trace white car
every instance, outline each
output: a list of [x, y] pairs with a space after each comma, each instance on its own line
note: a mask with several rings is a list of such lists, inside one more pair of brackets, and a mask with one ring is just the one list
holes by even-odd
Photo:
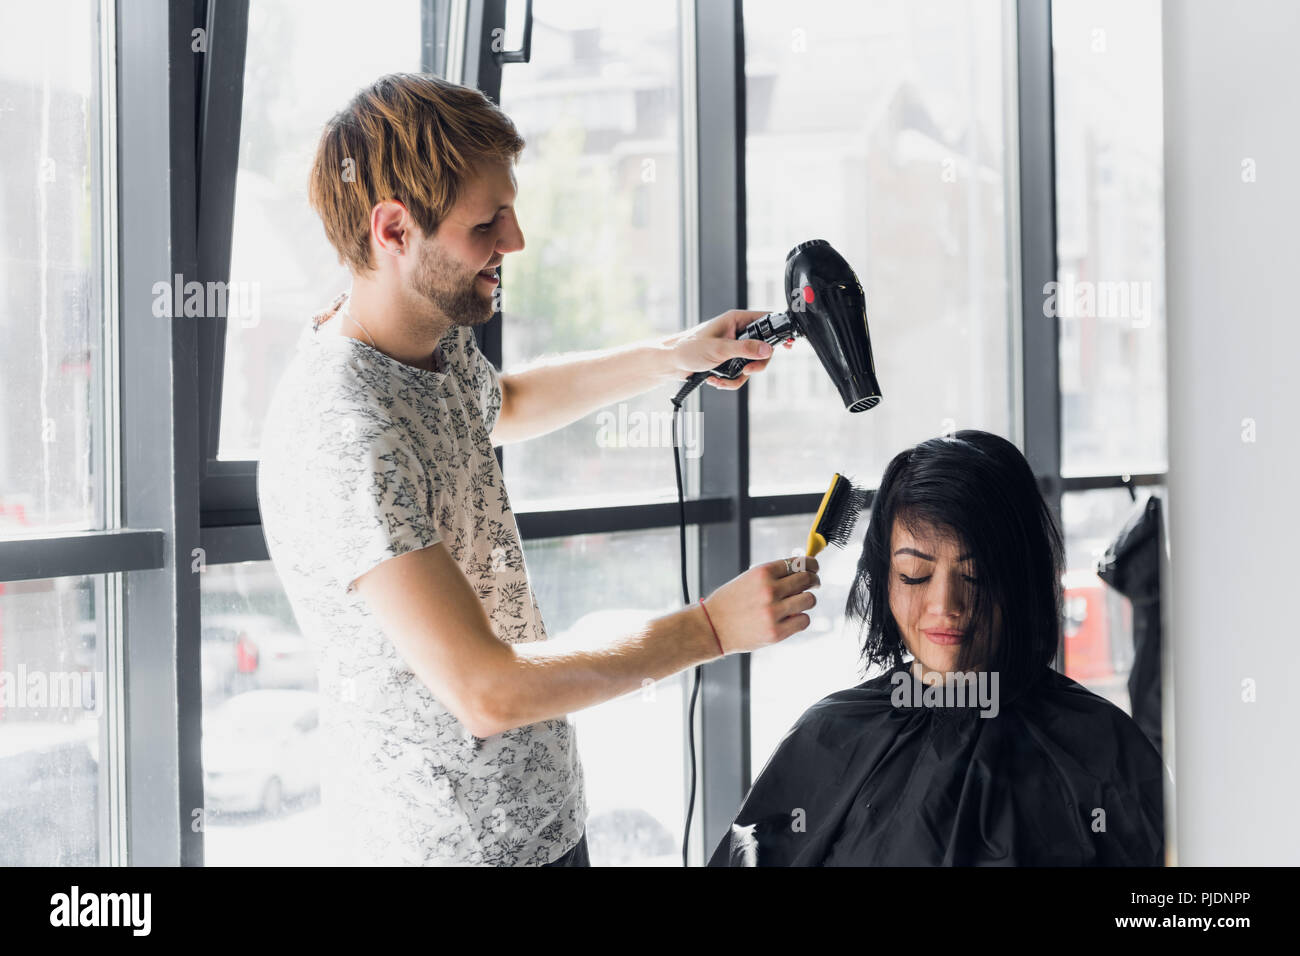
[[314, 691], [260, 689], [239, 694], [222, 703], [205, 716], [202, 749], [205, 783], [205, 806], [214, 811], [260, 811], [268, 816], [280, 813], [285, 800], [316, 792], [320, 781], [320, 739], [318, 701]]

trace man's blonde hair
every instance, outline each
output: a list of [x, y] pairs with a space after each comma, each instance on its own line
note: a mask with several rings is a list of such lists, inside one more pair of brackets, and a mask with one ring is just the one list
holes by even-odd
[[397, 200], [405, 206], [425, 235], [432, 235], [457, 200], [460, 189], [486, 161], [513, 162], [525, 145], [512, 120], [480, 91], [425, 74], [388, 74], [358, 93], [346, 107], [329, 121], [321, 135], [309, 179], [309, 201], [323, 222], [326, 236], [339, 254], [339, 260], [358, 274], [373, 269], [369, 240], [371, 209], [382, 200]]

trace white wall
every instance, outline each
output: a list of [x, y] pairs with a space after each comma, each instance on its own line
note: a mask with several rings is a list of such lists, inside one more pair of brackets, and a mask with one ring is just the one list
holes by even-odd
[[[1173, 654], [1178, 864], [1300, 864], [1300, 541], [1300, 457], [1296, 424], [1300, 400], [1300, 88], [1300, 4], [1292, 0], [1164, 0], [1165, 157], [1168, 315], [1170, 600], [1167, 639]], [[1256, 182], [1243, 182], [1242, 163], [1254, 161]], [[1254, 681], [1257, 700], [1242, 702], [1244, 681]], [[1242, 441], [1246, 418], [1254, 421], [1255, 442]]]

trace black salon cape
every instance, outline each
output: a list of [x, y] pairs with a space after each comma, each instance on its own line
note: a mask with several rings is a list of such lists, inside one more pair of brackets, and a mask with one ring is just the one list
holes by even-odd
[[[807, 710], [779, 744], [746, 798], [733, 824], [754, 827], [757, 866], [1103, 865], [1108, 866], [1163, 866], [1163, 762], [1145, 735], [1122, 710], [1050, 668], [1019, 700], [1004, 705], [996, 718], [978, 717], [978, 710], [891, 705], [892, 675], [900, 671], [919, 688], [906, 663], [862, 684], [830, 695]], [[708, 865], [750, 866], [731, 834], [724, 834]]]

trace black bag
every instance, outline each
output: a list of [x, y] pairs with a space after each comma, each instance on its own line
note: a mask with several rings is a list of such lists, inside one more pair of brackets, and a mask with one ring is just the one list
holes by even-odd
[[1161, 720], [1161, 662], [1162, 630], [1160, 592], [1160, 563], [1163, 544], [1162, 500], [1152, 494], [1142, 506], [1137, 507], [1097, 565], [1097, 575], [1131, 601], [1133, 610], [1134, 658], [1128, 681], [1132, 717], [1158, 750], [1163, 754]]

